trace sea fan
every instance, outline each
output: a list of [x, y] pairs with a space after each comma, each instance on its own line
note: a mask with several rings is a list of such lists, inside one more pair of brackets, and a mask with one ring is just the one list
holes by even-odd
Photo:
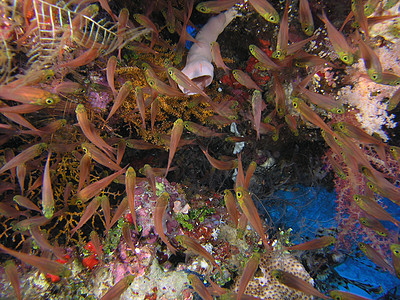
[[29, 63], [40, 69], [52, 64], [57, 57], [62, 57], [63, 50], [68, 46], [74, 48], [80, 46], [89, 49], [94, 48], [98, 49], [98, 53], [104, 55], [110, 53], [119, 47], [143, 34], [147, 31], [142, 28], [136, 28], [124, 31], [122, 37], [118, 35], [118, 24], [104, 19], [97, 21], [94, 20], [99, 10], [98, 6], [93, 4], [85, 7], [78, 5], [72, 5], [71, 3], [61, 4], [61, 2], [54, 4], [41, 0], [33, 0], [33, 5], [35, 17], [31, 20], [31, 24], [35, 24], [32, 33], [33, 37], [31, 48], [27, 55], [29, 58]]

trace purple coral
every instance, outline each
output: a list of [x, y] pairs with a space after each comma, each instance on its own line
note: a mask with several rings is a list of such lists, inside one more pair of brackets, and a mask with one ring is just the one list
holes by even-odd
[[102, 111], [106, 109], [107, 105], [113, 100], [108, 92], [103, 92], [91, 91], [90, 93], [89, 91], [88, 99], [90, 104], [93, 109]]
[[[158, 196], [154, 195], [148, 181], [143, 181], [137, 184], [135, 191], [135, 196], [136, 218], [138, 226], [143, 227], [140, 236], [133, 230], [130, 231], [131, 237], [136, 249], [131, 249], [122, 236], [116, 253], [119, 258], [119, 262], [115, 262], [111, 267], [116, 277], [116, 282], [120, 278], [124, 277], [126, 273], [135, 274], [142, 274], [146, 268], [150, 265], [154, 252], [153, 246], [156, 242], [158, 237], [154, 228], [153, 214]], [[170, 183], [164, 178], [157, 177], [156, 180], [160, 193], [166, 191], [170, 196], [170, 201], [165, 214], [164, 219], [165, 228], [164, 231], [167, 236], [174, 236], [181, 233], [177, 221], [172, 217], [172, 213], [176, 207], [180, 208], [184, 208], [187, 203], [186, 199], [178, 184]], [[124, 215], [127, 216], [130, 212], [128, 208]]]

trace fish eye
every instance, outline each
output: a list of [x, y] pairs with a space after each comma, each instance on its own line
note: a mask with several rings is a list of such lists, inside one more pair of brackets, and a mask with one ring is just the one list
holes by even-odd
[[378, 75], [377, 74], [373, 74], [372, 76], [372, 80], [374, 80], [374, 81], [378, 79]]
[[342, 57], [343, 61], [347, 62], [348, 60], [348, 56], [346, 55]]
[[367, 186], [373, 191], [375, 191], [375, 187], [373, 183], [369, 182], [368, 181]]
[[400, 251], [399, 250], [395, 250], [393, 251], [396, 255], [400, 254]]
[[341, 114], [345, 112], [344, 111], [342, 108], [337, 108], [336, 112], [337, 114]]
[[241, 198], [242, 196], [242, 192], [237, 192], [236, 195], [237, 193], [237, 198]]
[[45, 102], [47, 105], [51, 105], [54, 104], [54, 99], [50, 98], [47, 98], [45, 101]]
[[272, 23], [273, 22], [275, 21], [275, 17], [274, 16], [270, 16], [269, 19]]

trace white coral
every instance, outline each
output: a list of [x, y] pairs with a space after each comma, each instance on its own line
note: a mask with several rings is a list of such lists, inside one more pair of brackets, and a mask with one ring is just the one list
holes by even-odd
[[[354, 86], [344, 86], [339, 92], [339, 96], [343, 102], [348, 104], [356, 108], [360, 111], [356, 114], [357, 119], [361, 124], [362, 128], [370, 134], [377, 133], [385, 142], [389, 139], [382, 127], [393, 128], [397, 125], [393, 120], [395, 116], [387, 113], [387, 103], [383, 102], [384, 98], [390, 98], [398, 87], [378, 84], [360, 75], [366, 73], [363, 60], [361, 58], [357, 63], [348, 68], [348, 72], [354, 82]], [[375, 50], [380, 58], [381, 63], [384, 70], [400, 74], [399, 60], [400, 54], [400, 45], [394, 45], [391, 47], [382, 47]]]

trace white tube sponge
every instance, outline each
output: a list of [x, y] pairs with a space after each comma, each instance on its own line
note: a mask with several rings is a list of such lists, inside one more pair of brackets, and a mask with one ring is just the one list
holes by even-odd
[[[239, 14], [237, 12], [233, 7], [225, 12], [209, 19], [207, 23], [203, 27], [196, 36], [197, 43], [194, 43], [189, 52], [187, 57], [186, 66], [183, 68], [182, 72], [186, 75], [202, 89], [211, 84], [213, 77], [214, 68], [212, 64], [211, 48], [210, 44], [218, 39], [219, 34], [223, 32], [224, 28]], [[190, 95], [195, 94], [180, 86], [179, 87], [183, 93]]]

